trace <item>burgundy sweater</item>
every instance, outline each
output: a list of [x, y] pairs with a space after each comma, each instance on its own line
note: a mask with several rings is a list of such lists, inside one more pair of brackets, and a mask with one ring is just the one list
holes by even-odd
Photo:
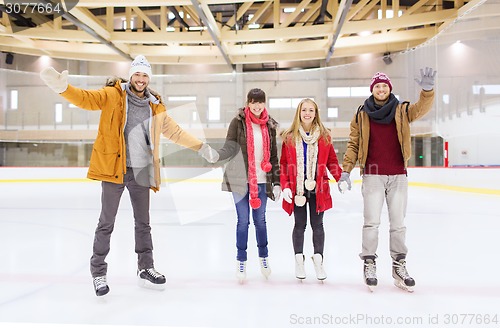
[[407, 174], [405, 167], [400, 144], [398, 138], [395, 120], [388, 124], [383, 124], [377, 123], [370, 119], [370, 133], [368, 151], [365, 168], [363, 174], [388, 175]]

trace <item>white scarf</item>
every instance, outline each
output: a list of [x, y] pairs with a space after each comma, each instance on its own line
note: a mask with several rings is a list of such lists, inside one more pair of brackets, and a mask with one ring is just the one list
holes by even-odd
[[[310, 191], [315, 189], [316, 183], [315, 179], [318, 153], [318, 141], [320, 134], [319, 128], [316, 125], [308, 136], [301, 125], [299, 131], [301, 138], [296, 141], [297, 174], [297, 193], [295, 197], [295, 205], [300, 206], [304, 206], [306, 202], [306, 198], [304, 195], [304, 184], [306, 189]], [[303, 142], [307, 143], [307, 155], [306, 179], [304, 183], [304, 153]]]

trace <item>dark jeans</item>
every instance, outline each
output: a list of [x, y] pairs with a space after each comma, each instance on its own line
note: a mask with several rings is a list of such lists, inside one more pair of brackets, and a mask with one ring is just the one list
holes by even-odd
[[153, 247], [151, 233], [149, 210], [150, 204], [150, 191], [149, 187], [144, 187], [145, 183], [137, 183], [143, 179], [149, 179], [149, 174], [147, 169], [139, 172], [135, 172], [131, 169], [127, 169], [123, 184], [118, 184], [107, 182], [102, 182], [101, 208], [101, 212], [95, 234], [93, 249], [93, 254], [90, 261], [90, 268], [92, 277], [96, 277], [106, 275], [107, 271], [107, 265], [105, 259], [110, 250], [110, 240], [114, 227], [115, 220], [121, 196], [125, 188], [129, 191], [135, 222], [135, 251], [138, 255], [138, 269], [153, 268], [153, 257], [152, 253]]
[[316, 213], [316, 195], [314, 191], [305, 191], [306, 200], [307, 200], [305, 205], [300, 207], [295, 205], [294, 208], [295, 225], [292, 234], [292, 240], [295, 254], [303, 253], [304, 238], [307, 222], [307, 207], [309, 207], [310, 224], [312, 228], [312, 233], [314, 252], [323, 255], [324, 247], [324, 240], [325, 236], [323, 224], [323, 218], [324, 212]]
[[[237, 251], [237, 261], [247, 261], [247, 247], [250, 216], [249, 191], [244, 196], [233, 192], [233, 198], [235, 203], [237, 215], [236, 241]], [[267, 203], [266, 184], [264, 183], [258, 185], [258, 196], [261, 201], [261, 206], [257, 209], [252, 209], [252, 215], [255, 228], [258, 251], [259, 257], [268, 257], [268, 245], [266, 221], [265, 215]]]

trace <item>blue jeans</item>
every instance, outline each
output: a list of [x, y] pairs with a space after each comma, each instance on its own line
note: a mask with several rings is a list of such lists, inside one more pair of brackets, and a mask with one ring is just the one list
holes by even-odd
[[[250, 215], [249, 192], [243, 195], [234, 192], [232, 193], [235, 204], [237, 215], [236, 240], [237, 252], [237, 261], [247, 261], [247, 251], [248, 233], [250, 221]], [[259, 257], [268, 257], [268, 247], [267, 232], [265, 214], [267, 202], [266, 187], [266, 183], [258, 184], [258, 196], [261, 201], [261, 206], [257, 209], [252, 209], [252, 215], [256, 233], [256, 237]]]

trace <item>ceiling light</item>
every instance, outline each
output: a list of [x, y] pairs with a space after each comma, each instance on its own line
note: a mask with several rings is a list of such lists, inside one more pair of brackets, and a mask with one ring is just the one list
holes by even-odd
[[374, 33], [371, 31], [362, 31], [358, 33], [358, 36], [362, 36], [362, 37], [371, 35]]

